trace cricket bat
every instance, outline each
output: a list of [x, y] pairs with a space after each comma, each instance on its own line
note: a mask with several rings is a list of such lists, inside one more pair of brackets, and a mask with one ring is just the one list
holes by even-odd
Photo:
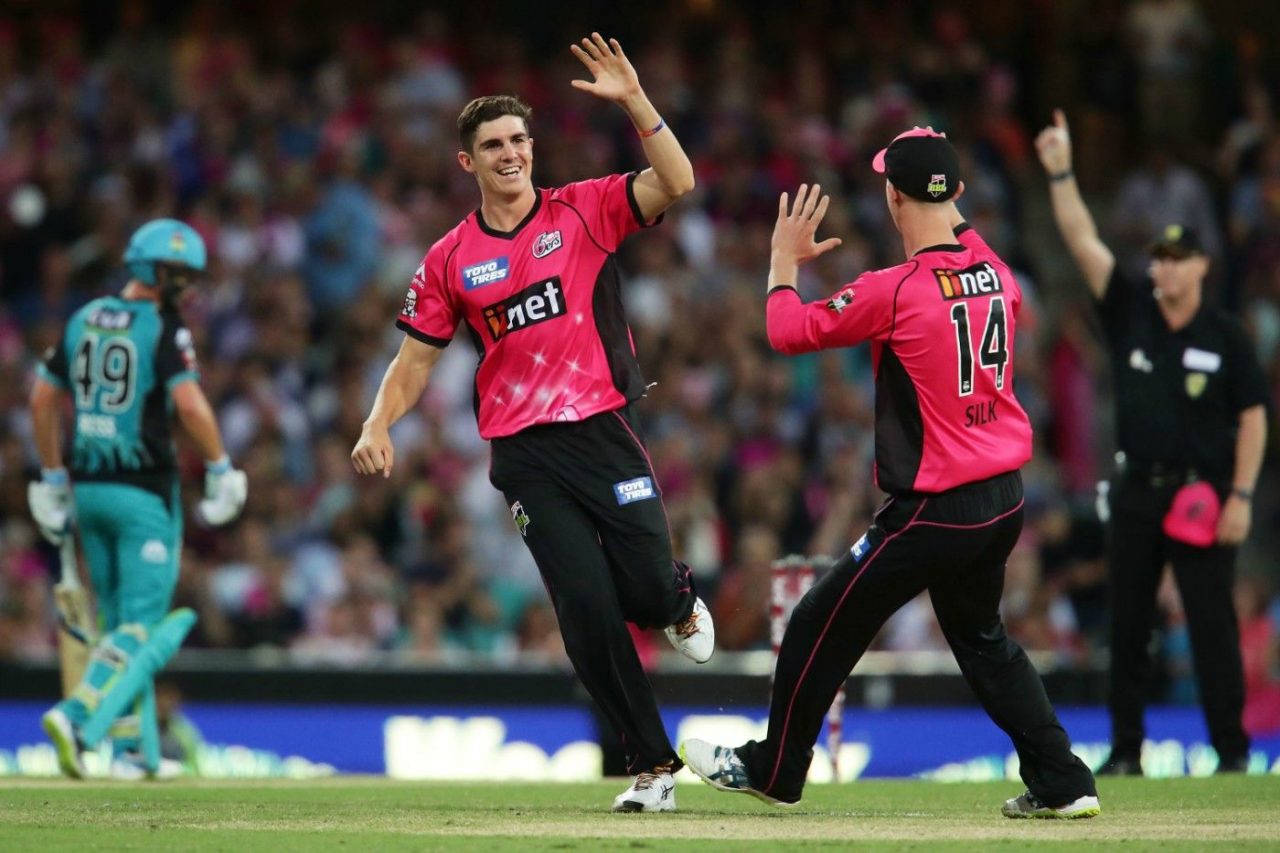
[[58, 648], [63, 696], [69, 696], [83, 677], [95, 639], [95, 634], [88, 590], [80, 583], [75, 536], [69, 529], [60, 547], [60, 581], [54, 586], [54, 597], [58, 619]]

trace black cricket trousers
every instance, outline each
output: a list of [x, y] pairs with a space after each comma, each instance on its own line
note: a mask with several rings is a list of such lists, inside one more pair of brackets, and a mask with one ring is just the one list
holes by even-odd
[[1109, 695], [1113, 755], [1139, 759], [1145, 732], [1143, 716], [1150, 679], [1150, 642], [1155, 619], [1157, 590], [1166, 563], [1170, 561], [1185, 611], [1201, 700], [1211, 742], [1223, 762], [1246, 758], [1250, 743], [1242, 725], [1244, 685], [1237, 619], [1233, 601], [1236, 548], [1216, 545], [1204, 548], [1179, 543], [1164, 536], [1162, 522], [1181, 482], [1154, 482], [1148, 477], [1132, 474], [1121, 478], [1112, 494], [1109, 557], [1111, 604], [1111, 673]]
[[888, 617], [927, 588], [938, 621], [968, 683], [993, 721], [1011, 737], [1020, 760], [1022, 778], [1031, 792], [1049, 805], [1063, 805], [1085, 795], [1097, 795], [1090, 769], [1072, 753], [1069, 737], [1058, 720], [1037, 673], [1022, 649], [1007, 636], [998, 610], [1003, 587], [1005, 562], [1021, 532], [1023, 499], [1021, 475], [1016, 471], [933, 495], [892, 496], [877, 513], [872, 527], [797, 604], [786, 630], [776, 668], [767, 739], [738, 748], [753, 786], [776, 799], [793, 802], [800, 798], [821, 724], [836, 693]]
[[645, 772], [670, 764], [673, 770], [682, 766], [665, 730], [651, 686], [641, 664], [626, 622], [645, 628], [665, 628], [690, 616], [697, 598], [688, 566], [673, 559], [669, 524], [649, 457], [628, 408], [599, 414], [579, 422], [538, 425], [492, 441], [491, 483], [502, 492], [537, 564], [555, 610], [569, 659], [585, 688], [622, 739], [629, 773]]

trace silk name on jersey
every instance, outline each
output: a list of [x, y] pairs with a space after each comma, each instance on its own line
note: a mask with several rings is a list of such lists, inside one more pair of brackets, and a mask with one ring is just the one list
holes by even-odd
[[556, 276], [530, 285], [504, 299], [482, 308], [482, 315], [493, 341], [497, 342], [506, 335], [566, 314], [566, 307], [560, 277]]
[[960, 270], [932, 269], [940, 288], [943, 299], [950, 300], [999, 293], [1003, 292], [1003, 285], [993, 266], [987, 260]]

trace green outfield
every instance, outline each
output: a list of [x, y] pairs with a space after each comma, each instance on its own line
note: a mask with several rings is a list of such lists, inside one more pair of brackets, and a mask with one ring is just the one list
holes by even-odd
[[190, 851], [387, 850], [461, 849], [582, 850], [608, 849], [667, 850], [676, 842], [682, 850], [790, 849], [861, 844], [882, 848], [936, 848], [987, 850], [993, 846], [1123, 846], [1127, 849], [1196, 850], [1215, 845], [1235, 849], [1280, 849], [1280, 776], [1106, 781], [1100, 791], [1104, 813], [1085, 821], [1011, 821], [998, 814], [1002, 800], [1021, 791], [1014, 783], [936, 783], [909, 781], [872, 781], [811, 787], [796, 810], [769, 809], [749, 797], [719, 793], [698, 784], [677, 788], [678, 814], [610, 814], [607, 807], [625, 783], [571, 784], [465, 784], [393, 782], [378, 778], [343, 777], [317, 782], [265, 782], [79, 783], [29, 780], [0, 782], [0, 851], [161, 849]]

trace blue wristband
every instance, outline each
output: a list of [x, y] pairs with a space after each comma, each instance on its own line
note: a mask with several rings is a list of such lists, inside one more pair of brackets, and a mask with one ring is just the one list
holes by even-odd
[[69, 482], [68, 471], [64, 468], [42, 468], [42, 474], [41, 479], [44, 484], [52, 486], [66, 486]]
[[648, 138], [658, 133], [666, 127], [665, 122], [660, 116], [659, 119], [658, 124], [649, 130], [637, 130], [638, 135], [642, 138]]
[[205, 465], [207, 473], [218, 474], [224, 474], [231, 470], [231, 463], [228, 455], [224, 454], [221, 458], [211, 461], [206, 461]]

